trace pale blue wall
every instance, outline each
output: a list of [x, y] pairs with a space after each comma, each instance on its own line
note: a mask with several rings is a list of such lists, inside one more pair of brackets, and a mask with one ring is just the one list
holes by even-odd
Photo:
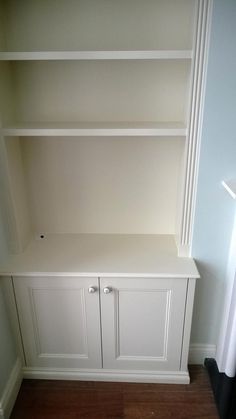
[[217, 343], [218, 334], [226, 283], [225, 278], [228, 251], [235, 209], [235, 203], [220, 185], [222, 180], [236, 178], [236, 0], [214, 0], [212, 26], [205, 101], [199, 174], [192, 254], [197, 261], [201, 277], [197, 284], [191, 343]]

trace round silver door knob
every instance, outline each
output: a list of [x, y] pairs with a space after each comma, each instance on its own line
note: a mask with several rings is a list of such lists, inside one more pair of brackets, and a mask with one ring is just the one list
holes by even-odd
[[95, 293], [96, 292], [96, 288], [91, 286], [91, 287], [88, 288], [88, 292], [91, 293]]
[[112, 292], [112, 288], [110, 287], [105, 287], [103, 290], [104, 294], [108, 294]]

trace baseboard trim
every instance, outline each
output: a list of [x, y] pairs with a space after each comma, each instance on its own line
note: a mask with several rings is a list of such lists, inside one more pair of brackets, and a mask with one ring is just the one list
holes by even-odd
[[17, 358], [17, 359], [9, 377], [7, 384], [0, 401], [0, 419], [7, 419], [9, 418], [16, 399], [21, 385], [22, 379], [22, 367], [20, 358]]
[[190, 382], [189, 373], [184, 371], [163, 372], [159, 371], [154, 372], [150, 371], [135, 371], [113, 370], [90, 370], [68, 369], [29, 368], [24, 367], [23, 370], [23, 377], [30, 379], [38, 379], [71, 380], [98, 381], [134, 382], [153, 383], [187, 384]]
[[204, 365], [205, 358], [214, 358], [216, 353], [216, 345], [210, 344], [191, 344], [190, 346], [188, 363], [191, 364], [197, 364]]

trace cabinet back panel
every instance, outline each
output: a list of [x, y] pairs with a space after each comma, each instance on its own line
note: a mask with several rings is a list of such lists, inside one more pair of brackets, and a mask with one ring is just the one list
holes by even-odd
[[191, 48], [192, 32], [192, 17], [195, 0], [147, 0], [53, 0], [7, 0], [5, 9], [6, 37], [7, 49], [15, 51], [50, 50], [80, 50], [145, 49], [186, 49]]
[[12, 81], [12, 67], [11, 63], [7, 62], [0, 62], [0, 123], [3, 125], [11, 121], [15, 121], [15, 94], [14, 87]]
[[189, 64], [181, 61], [154, 62], [142, 61], [117, 61], [99, 61], [93, 62], [23, 62], [14, 64], [14, 78], [19, 121], [57, 121], [61, 122], [84, 121], [184, 121], [185, 117], [185, 107], [189, 76]]
[[6, 48], [5, 35], [4, 20], [5, 22], [4, 16], [4, 12], [3, 3], [4, 2], [0, 1], [0, 50], [4, 51]]
[[84, 138], [68, 137], [52, 137], [32, 138], [21, 138], [22, 154], [27, 183], [29, 202], [35, 232], [68, 233], [108, 233], [173, 234], [175, 229], [175, 218], [179, 167], [184, 144], [184, 139], [128, 137]]
[[[15, 218], [16, 232], [16, 237], [12, 238], [16, 245], [15, 251], [22, 251], [26, 246], [28, 242], [31, 235], [31, 229], [27, 195], [24, 172], [22, 165], [22, 159], [20, 146], [20, 142], [18, 137], [8, 137], [6, 143], [6, 150], [8, 159], [7, 164], [8, 175], [9, 189], [9, 193], [11, 197], [12, 208], [6, 208], [9, 214], [12, 210]], [[16, 246], [17, 242], [19, 246]]]

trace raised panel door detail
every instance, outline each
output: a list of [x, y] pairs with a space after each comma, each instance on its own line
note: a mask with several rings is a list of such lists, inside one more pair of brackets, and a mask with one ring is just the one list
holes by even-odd
[[[169, 313], [171, 302], [171, 291], [167, 290], [125, 290], [120, 289], [115, 296], [116, 329], [117, 331], [116, 348], [116, 356], [120, 359], [136, 358], [141, 359], [146, 359], [150, 357], [157, 360], [165, 360], [167, 355], [169, 320]], [[151, 326], [155, 321], [155, 330], [158, 330], [158, 333], [154, 333]], [[138, 330], [138, 334], [133, 332]]]
[[[35, 338], [37, 348], [38, 356], [43, 357], [55, 356], [59, 357], [67, 354], [74, 357], [88, 357], [88, 346], [86, 332], [87, 327], [86, 322], [86, 318], [85, 297], [83, 289], [61, 289], [56, 287], [48, 289], [32, 289], [29, 293], [31, 309], [31, 316], [34, 324]], [[50, 311], [50, 315], [48, 315], [48, 307], [54, 307]], [[58, 324], [61, 327], [58, 329]], [[69, 340], [68, 338], [69, 331]]]
[[[99, 309], [99, 290], [97, 278], [60, 278], [56, 277], [24, 278], [14, 278], [14, 284], [16, 292], [16, 297], [24, 345], [27, 366], [74, 368], [101, 368], [100, 314]], [[89, 286], [94, 286], [95, 292], [89, 294]]]
[[184, 319], [187, 284], [187, 279], [119, 278], [102, 278], [101, 283], [101, 290], [108, 286], [112, 290], [109, 294], [102, 293], [101, 300], [103, 352], [103, 368], [109, 368], [143, 370], [158, 370], [175, 371], [180, 369]]

